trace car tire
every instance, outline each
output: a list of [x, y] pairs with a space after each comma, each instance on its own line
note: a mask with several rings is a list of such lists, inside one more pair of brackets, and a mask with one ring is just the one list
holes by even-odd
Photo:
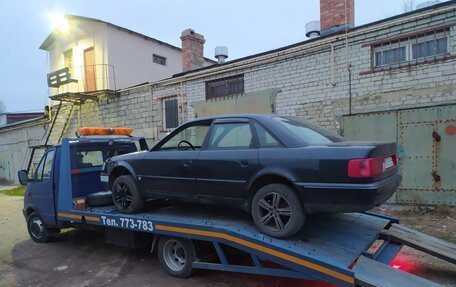
[[112, 205], [113, 203], [112, 192], [110, 191], [104, 191], [100, 192], [94, 193], [87, 195], [87, 205], [92, 207], [107, 206]]
[[170, 275], [174, 277], [183, 278], [187, 278], [191, 276], [193, 272], [192, 264], [193, 260], [193, 247], [191, 241], [185, 239], [172, 237], [162, 236], [159, 241], [157, 250], [160, 263], [165, 272]]
[[112, 186], [112, 197], [114, 204], [120, 212], [129, 214], [134, 213], [140, 212], [143, 208], [145, 203], [145, 199], [138, 189], [137, 184], [134, 178], [130, 175], [122, 175], [115, 179]]
[[44, 226], [44, 223], [42, 219], [38, 213], [34, 212], [32, 212], [27, 218], [27, 229], [30, 236], [32, 240], [38, 243], [44, 243], [48, 242], [50, 238], [52, 233], [49, 229]]
[[299, 231], [302, 227], [306, 218], [303, 206], [292, 188], [284, 184], [269, 184], [259, 189], [255, 194], [251, 203], [251, 213], [256, 226], [263, 233], [272, 237], [279, 238], [286, 238], [290, 237]]

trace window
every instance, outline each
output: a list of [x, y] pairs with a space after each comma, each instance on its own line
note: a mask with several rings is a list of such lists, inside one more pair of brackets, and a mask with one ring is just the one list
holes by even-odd
[[95, 150], [91, 151], [77, 151], [75, 154], [75, 164], [77, 169], [84, 168], [93, 167], [102, 165], [104, 161], [103, 156], [103, 152], [100, 150]]
[[70, 74], [72, 74], [73, 62], [73, 51], [71, 48], [63, 53], [64, 57], [64, 67], [68, 67], [70, 71]]
[[232, 77], [220, 79], [212, 81], [206, 82], [206, 100], [211, 99], [222, 97], [230, 96], [244, 93], [244, 75], [238, 75]]
[[436, 56], [439, 56], [447, 53], [447, 38], [438, 38], [440, 39], [431, 40], [423, 42], [416, 44], [412, 44], [412, 59], [417, 59]]
[[43, 157], [40, 162], [35, 172], [34, 176], [34, 180], [37, 181], [41, 181], [42, 179], [44, 163], [45, 163], [45, 157]]
[[222, 124], [218, 124], [214, 125], [213, 131], [211, 137], [209, 145], [209, 149], [213, 149], [238, 148], [247, 149], [253, 147], [253, 138], [251, 128], [249, 123], [226, 123]]
[[34, 179], [38, 182], [46, 182], [50, 180], [51, 179], [51, 175], [55, 150], [49, 150], [51, 151], [47, 152], [40, 162], [38, 167], [35, 173]]
[[162, 100], [163, 120], [164, 130], [167, 130], [172, 129], [177, 127], [179, 123], [178, 118], [178, 101], [177, 97], [172, 97], [174, 98], [169, 98]]
[[263, 127], [260, 124], [256, 123], [254, 125], [257, 136], [261, 147], [275, 147], [280, 146], [280, 143]]
[[397, 64], [401, 62], [405, 62], [407, 58], [407, 51], [406, 47], [399, 47], [395, 48], [391, 48], [381, 51], [375, 52], [375, 67], [383, 66], [388, 65], [392, 65]]
[[185, 128], [173, 136], [163, 144], [160, 148], [160, 150], [178, 149], [179, 150], [192, 150], [192, 146], [195, 149], [200, 149], [202, 146], [210, 126], [210, 122], [207, 123], [197, 124]]
[[372, 60], [372, 66], [374, 70], [382, 70], [386, 68], [407, 66], [445, 59], [448, 53], [448, 47], [449, 25], [415, 33], [414, 33], [393, 38], [370, 44], [362, 45], [365, 46], [369, 46], [373, 49]]
[[289, 131], [293, 134], [303, 143], [310, 145], [317, 145], [326, 144], [334, 142], [339, 142], [343, 140], [343, 138], [332, 134], [328, 131], [308, 121], [299, 118], [291, 117], [274, 117], [273, 119], [280, 123], [283, 128]]
[[45, 182], [50, 180], [51, 179], [51, 175], [55, 150], [52, 150], [47, 153], [45, 162], [44, 164], [42, 181]]
[[155, 54], [153, 54], [153, 62], [157, 64], [164, 65], [162, 66], [166, 66], [166, 58]]

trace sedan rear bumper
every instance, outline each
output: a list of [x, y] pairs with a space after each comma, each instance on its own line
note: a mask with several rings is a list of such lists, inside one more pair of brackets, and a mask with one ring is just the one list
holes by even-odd
[[398, 188], [401, 182], [402, 178], [400, 174], [396, 174], [388, 178], [374, 183], [364, 184], [313, 183], [298, 182], [294, 182], [294, 186], [299, 192], [300, 197], [307, 213], [330, 213], [353, 212], [361, 212], [369, 210], [383, 203], [391, 197]]

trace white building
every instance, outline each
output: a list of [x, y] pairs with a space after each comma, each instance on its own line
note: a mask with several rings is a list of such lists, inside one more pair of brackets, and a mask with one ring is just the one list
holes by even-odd
[[[55, 89], [51, 94], [56, 94], [64, 92], [88, 92], [106, 90], [115, 90], [129, 87], [147, 82], [153, 82], [166, 78], [183, 71], [182, 49], [169, 44], [147, 36], [101, 20], [78, 16], [65, 15], [65, 23], [54, 29], [39, 48], [48, 52], [49, 66], [50, 73], [69, 67], [72, 82], [64, 87], [65, 91]], [[216, 62], [204, 58], [203, 66], [211, 65]]]

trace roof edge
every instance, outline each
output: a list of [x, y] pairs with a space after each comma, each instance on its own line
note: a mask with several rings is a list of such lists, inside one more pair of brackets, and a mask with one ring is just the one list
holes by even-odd
[[[337, 32], [328, 34], [317, 38], [309, 39], [274, 49], [250, 55], [243, 57], [230, 61], [225, 62], [221, 64], [214, 65], [179, 73], [173, 75], [170, 79], [192, 74], [193, 73], [199, 72], [213, 68], [221, 67], [250, 59], [267, 55], [283, 51], [288, 49], [297, 47], [303, 45], [316, 42], [333, 37], [339, 35], [344, 34], [346, 30], [342, 30]], [[456, 4], [456, 0], [451, 0], [426, 7], [405, 13], [403, 13], [390, 17], [358, 26], [353, 27], [347, 30], [351, 32], [367, 28], [390, 21], [401, 18], [405, 18], [409, 16], [430, 10], [434, 10], [438, 9], [442, 7], [450, 6]]]

